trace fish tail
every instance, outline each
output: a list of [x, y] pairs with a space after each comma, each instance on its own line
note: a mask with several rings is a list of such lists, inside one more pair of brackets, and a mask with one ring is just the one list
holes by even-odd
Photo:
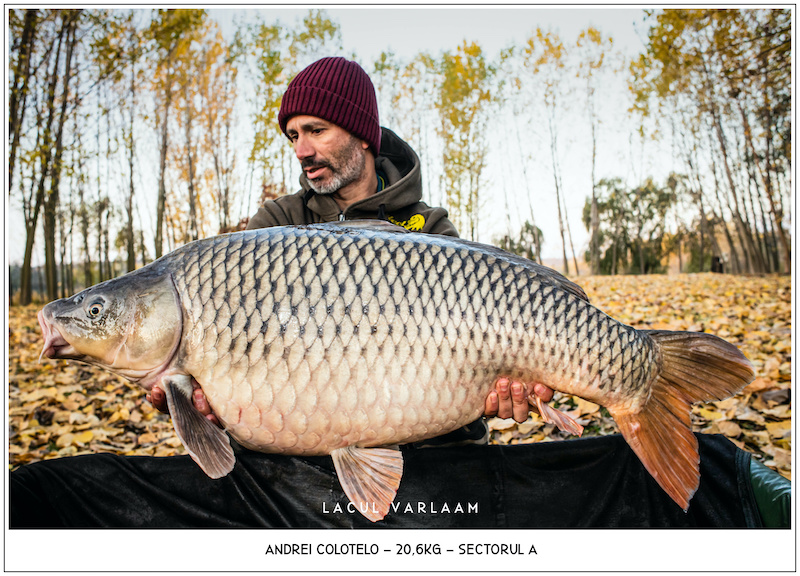
[[691, 429], [690, 411], [692, 403], [724, 399], [737, 393], [754, 379], [753, 366], [736, 346], [711, 334], [689, 332], [643, 331], [653, 339], [661, 357], [660, 370], [655, 377], [648, 401], [636, 412], [610, 411], [618, 425], [622, 434], [649, 472], [659, 484], [684, 511], [688, 510], [689, 502], [699, 485], [699, 463], [698, 442]]

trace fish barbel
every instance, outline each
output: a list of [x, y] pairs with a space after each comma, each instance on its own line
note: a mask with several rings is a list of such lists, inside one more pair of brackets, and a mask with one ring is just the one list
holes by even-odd
[[[397, 446], [453, 431], [481, 416], [486, 398], [498, 377], [545, 385], [605, 406], [645, 468], [684, 511], [700, 482], [697, 441], [690, 428], [690, 404], [698, 401], [721, 400], [738, 392], [753, 379], [753, 366], [735, 346], [710, 334], [639, 330], [620, 323], [590, 304], [582, 289], [553, 270], [490, 246], [453, 238], [407, 232], [390, 225], [371, 221], [271, 228], [233, 233], [192, 242], [133, 272], [48, 304], [39, 314], [46, 357], [74, 359], [104, 367], [150, 390], [157, 385], [165, 391], [175, 430], [190, 455], [212, 479], [233, 470], [234, 456], [226, 432], [243, 446], [257, 451], [295, 455], [331, 455], [345, 494], [373, 522], [386, 516], [402, 477], [402, 455]], [[192, 377], [200, 384], [224, 431], [210, 423], [191, 403]], [[540, 403], [543, 416], [558, 421], [558, 411]]]

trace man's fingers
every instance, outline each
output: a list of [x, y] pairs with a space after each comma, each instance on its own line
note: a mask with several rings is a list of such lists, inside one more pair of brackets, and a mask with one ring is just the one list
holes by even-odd
[[195, 406], [202, 414], [207, 415], [211, 414], [211, 409], [206, 397], [202, 389], [197, 387], [193, 392], [193, 401]]
[[161, 412], [168, 413], [168, 408], [166, 399], [166, 395], [162, 389], [155, 385], [151, 390], [146, 396], [146, 399], [151, 402], [154, 407]]
[[498, 404], [497, 417], [504, 419], [511, 418], [513, 414], [511, 395], [511, 384], [508, 378], [498, 378], [495, 387], [498, 399]]
[[193, 392], [192, 396], [195, 407], [212, 423], [221, 428], [222, 426], [217, 416], [214, 414], [205, 394], [200, 385], [194, 378], [192, 378]]
[[496, 390], [492, 390], [486, 400], [485, 405], [485, 411], [484, 415], [487, 417], [493, 417], [497, 415], [499, 404], [498, 396]]
[[525, 385], [520, 382], [513, 382], [511, 385], [512, 415], [515, 421], [519, 423], [525, 422], [527, 420], [529, 412], [529, 404], [527, 398], [527, 391]]
[[533, 392], [537, 397], [541, 398], [543, 402], [548, 402], [552, 400], [554, 393], [553, 389], [550, 388], [541, 383], [536, 383], [533, 388]]

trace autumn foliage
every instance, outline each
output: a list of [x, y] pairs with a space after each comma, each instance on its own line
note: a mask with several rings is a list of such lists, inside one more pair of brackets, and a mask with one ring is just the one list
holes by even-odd
[[[753, 363], [758, 377], [738, 397], [693, 407], [692, 418], [695, 431], [723, 435], [787, 478], [791, 478], [791, 280], [787, 277], [750, 277], [708, 274], [666, 276], [581, 277], [581, 283], [593, 303], [613, 317], [638, 328], [712, 332], [738, 345]], [[37, 306], [9, 308], [9, 461], [12, 469], [26, 463], [72, 455], [103, 452], [131, 455], [165, 456], [185, 453], [167, 416], [156, 411], [144, 398], [143, 390], [103, 370], [71, 361], [38, 359], [43, 342], [36, 320]], [[533, 414], [525, 423], [496, 419], [490, 420], [493, 443], [511, 444], [561, 440], [569, 438]], [[584, 435], [603, 435], [618, 432], [615, 424], [605, 409], [575, 397], [556, 393], [555, 404], [586, 427]]]

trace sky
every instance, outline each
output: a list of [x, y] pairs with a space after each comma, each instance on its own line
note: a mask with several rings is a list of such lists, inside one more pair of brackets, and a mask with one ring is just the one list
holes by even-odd
[[[455, 47], [464, 39], [479, 41], [486, 52], [497, 52], [511, 43], [523, 41], [537, 25], [560, 33], [563, 38], [573, 38], [590, 24], [611, 35], [626, 48], [637, 52], [644, 46], [636, 30], [643, 32], [643, 10], [619, 7], [599, 8], [576, 7], [550, 8], [508, 6], [440, 7], [414, 5], [403, 7], [368, 7], [324, 8], [329, 17], [340, 24], [346, 52], [354, 52], [371, 62], [383, 51], [391, 51], [401, 56], [412, 56], [421, 51], [437, 52]], [[222, 23], [229, 23], [243, 15], [247, 17], [258, 16], [268, 19], [277, 19], [288, 24], [300, 19], [307, 13], [308, 8], [284, 9], [213, 9], [209, 12]]]

